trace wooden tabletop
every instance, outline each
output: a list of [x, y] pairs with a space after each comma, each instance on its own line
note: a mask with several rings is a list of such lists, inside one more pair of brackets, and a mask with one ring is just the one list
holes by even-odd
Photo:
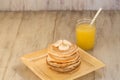
[[[40, 12], [0, 12], [0, 80], [40, 80], [37, 76], [32, 73], [20, 60], [21, 56], [27, 53], [29, 53], [45, 48], [49, 44], [59, 39], [66, 39], [72, 42], [75, 42], [75, 26], [76, 22], [78, 19], [87, 18], [92, 18], [95, 14], [96, 11], [82, 11], [78, 12], [72, 11], [59, 11], [57, 12], [53, 11], [49, 12], [44, 11]], [[93, 50], [89, 51], [91, 55], [95, 56], [97, 58], [102, 61], [106, 64], [106, 67], [102, 69], [96, 71], [82, 77], [76, 80], [120, 80], [119, 75], [120, 77], [120, 11], [103, 11], [98, 17], [96, 21], [97, 33], [96, 44]]]

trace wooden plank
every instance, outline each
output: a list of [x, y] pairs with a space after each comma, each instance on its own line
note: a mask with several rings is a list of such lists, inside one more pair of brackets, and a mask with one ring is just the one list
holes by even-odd
[[96, 23], [97, 27], [97, 38], [95, 48], [92, 53], [93, 53], [93, 55], [97, 57], [99, 59], [103, 61], [106, 65], [106, 67], [104, 69], [96, 71], [95, 76], [95, 80], [119, 80], [120, 72], [119, 67], [120, 69], [120, 57], [119, 59], [120, 53], [120, 27], [119, 28], [120, 24], [119, 22], [120, 20], [120, 11], [104, 11], [104, 12], [100, 14], [99, 19], [98, 18]]
[[0, 15], [0, 80], [4, 80], [3, 76], [4, 78], [6, 71], [7, 67], [8, 69], [8, 64], [11, 57], [12, 52], [11, 51], [12, 47], [13, 49], [14, 42], [16, 38], [17, 30], [19, 29], [19, 25], [21, 21], [22, 13], [10, 12], [6, 12], [8, 13], [1, 12]]
[[53, 38], [53, 34], [55, 22], [56, 16], [56, 12], [25, 12], [23, 18], [22, 22], [18, 31], [18, 32], [15, 43], [14, 44], [12, 51], [11, 49], [12, 54], [11, 52], [11, 58], [9, 60], [8, 66], [10, 67], [6, 68], [6, 73], [4, 74], [4, 78], [1, 80], [39, 80], [39, 78], [37, 77], [26, 67], [21, 62], [20, 58], [23, 54], [39, 50], [44, 48], [49, 44], [52, 42]]
[[43, 10], [98, 10], [98, 8], [102, 7], [103, 9], [108, 10], [112, 10], [110, 9], [116, 10], [120, 10], [120, 0], [91, 0], [93, 1], [89, 0], [0, 0], [0, 10], [6, 10], [17, 11], [21, 10], [19, 11], [28, 10], [34, 10], [32, 11], [36, 10], [34, 11]]

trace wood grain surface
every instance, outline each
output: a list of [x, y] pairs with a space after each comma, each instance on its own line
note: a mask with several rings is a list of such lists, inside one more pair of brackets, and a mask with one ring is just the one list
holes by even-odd
[[[20, 57], [24, 54], [33, 52], [44, 48], [47, 47], [50, 43], [54, 42], [59, 39], [67, 39], [72, 42], [75, 42], [75, 25], [77, 20], [83, 18], [92, 18], [94, 15], [96, 11], [82, 11], [78, 12], [72, 11], [62, 11], [64, 12], [58, 11], [59, 12], [52, 11], [50, 12], [43, 11], [39, 12], [0, 12], [0, 80], [41, 80], [36, 76], [20, 61]], [[89, 51], [92, 55], [96, 57], [102, 61], [107, 65], [104, 69], [101, 69], [77, 79], [75, 80], [120, 80], [119, 75], [120, 77], [120, 57], [119, 59], [120, 53], [120, 22], [119, 24], [120, 18], [120, 11], [103, 11], [98, 17], [96, 21], [97, 33], [96, 44], [93, 50]]]
[[27, 10], [31, 11], [32, 9], [32, 11], [45, 10], [99, 10], [97, 9], [101, 7], [105, 10], [120, 10], [120, 0], [0, 0], [0, 10], [15, 11], [29, 11]]

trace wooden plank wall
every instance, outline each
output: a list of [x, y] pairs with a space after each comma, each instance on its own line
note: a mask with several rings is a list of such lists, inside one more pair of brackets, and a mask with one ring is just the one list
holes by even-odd
[[15, 11], [31, 10], [35, 11], [42, 10], [95, 10], [99, 8], [100, 7], [104, 8], [106, 10], [120, 10], [120, 0], [0, 0], [0, 10]]

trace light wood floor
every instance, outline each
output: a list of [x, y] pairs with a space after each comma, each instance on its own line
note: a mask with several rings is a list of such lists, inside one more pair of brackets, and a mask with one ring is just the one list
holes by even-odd
[[[0, 12], [0, 80], [41, 80], [36, 76], [20, 61], [20, 57], [24, 54], [29, 53], [45, 48], [49, 44], [59, 39], [66, 39], [72, 42], [75, 42], [75, 25], [77, 20], [85, 17], [86, 18], [91, 18], [95, 15], [95, 11], [89, 11], [73, 12], [65, 11], [53, 12], [55, 11], [48, 12], [42, 11], [44, 12]], [[97, 33], [96, 44], [93, 50], [89, 51], [92, 55], [96, 57], [102, 61], [106, 64], [106, 68], [98, 70], [82, 77], [76, 80], [120, 80], [120, 29], [120, 11], [103, 11], [99, 16], [97, 19], [96, 23], [97, 29]]]

